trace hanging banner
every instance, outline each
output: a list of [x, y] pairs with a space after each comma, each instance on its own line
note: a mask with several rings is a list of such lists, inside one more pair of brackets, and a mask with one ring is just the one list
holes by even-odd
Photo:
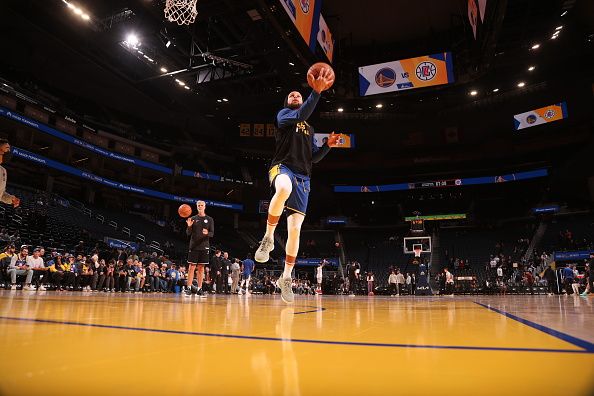
[[475, 39], [477, 38], [477, 34], [478, 14], [478, 9], [476, 4], [476, 0], [468, 0], [468, 17], [473, 33]]
[[560, 103], [554, 104], [526, 112], [514, 115], [514, 126], [515, 130], [518, 130], [535, 126], [565, 119], [568, 117], [566, 101]]
[[484, 19], [486, 8], [487, 0], [478, 0], [479, 10], [480, 17], [482, 22], [484, 23]]
[[330, 63], [332, 63], [333, 59], [334, 44], [334, 40], [330, 31], [322, 15], [320, 15], [319, 22], [319, 29], [317, 37], [318, 42]]
[[245, 137], [249, 137], [251, 134], [251, 124], [246, 123], [242, 123], [239, 127], [240, 131], [240, 136]]
[[304, 40], [313, 53], [315, 50], [315, 46], [319, 25], [319, 21], [321, 6], [321, 0], [280, 0], [283, 7], [295, 25]]
[[445, 52], [436, 54], [366, 66], [359, 67], [359, 74], [360, 96], [364, 96], [431, 86], [454, 83], [454, 78], [452, 56], [450, 52]]

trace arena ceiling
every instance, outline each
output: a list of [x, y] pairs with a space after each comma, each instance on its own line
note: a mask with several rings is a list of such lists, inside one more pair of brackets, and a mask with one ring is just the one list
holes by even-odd
[[[6, 56], [0, 63], [4, 75], [30, 76], [68, 94], [81, 95], [105, 112], [120, 111], [164, 123], [181, 118], [203, 118], [213, 123], [216, 118], [241, 118], [257, 112], [273, 112], [286, 92], [303, 86], [308, 65], [319, 59], [308, 51], [277, 0], [197, 0], [198, 18], [191, 27], [180, 27], [165, 20], [163, 14], [164, 0], [78, 0], [70, 2], [88, 13], [90, 20], [84, 21], [70, 9], [63, 0], [12, 0], [0, 4], [0, 19], [3, 27]], [[377, 0], [364, 3], [336, 0], [325, 0], [322, 12], [336, 37], [336, 61], [337, 83], [319, 109], [329, 115], [340, 105], [365, 111], [377, 98], [358, 98], [356, 70], [358, 66], [449, 50], [455, 52], [456, 82], [453, 86], [431, 88], [380, 96], [400, 110], [414, 115], [426, 110], [429, 101], [440, 99], [433, 106], [440, 109], [466, 105], [469, 100], [467, 91], [477, 80], [486, 85], [501, 78], [502, 73], [511, 80], [524, 74], [532, 43], [546, 41], [563, 10], [571, 10], [569, 17], [578, 22], [579, 28], [567, 29], [574, 39], [565, 41], [565, 45], [554, 54], [558, 57], [565, 51], [581, 51], [588, 46], [586, 38], [592, 33], [592, 2], [583, 0], [488, 0], [492, 23], [479, 43], [474, 41], [467, 18], [467, 0], [438, 0], [421, 2], [413, 0]], [[133, 32], [142, 44], [132, 49], [124, 43]], [[536, 80], [544, 81], [551, 76], [542, 74]]]

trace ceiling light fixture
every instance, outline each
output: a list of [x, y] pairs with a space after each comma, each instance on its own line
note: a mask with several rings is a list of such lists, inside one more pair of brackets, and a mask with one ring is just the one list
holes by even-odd
[[540, 46], [540, 44], [535, 44], [530, 48], [534, 50], [539, 48]]
[[568, 12], [566, 9], [560, 16], [562, 17], [566, 15]]
[[342, 112], [345, 110], [342, 108], [343, 107], [337, 109], [338, 112]]
[[528, 71], [531, 71], [535, 70], [535, 66], [530, 66], [528, 69]]
[[475, 90], [471, 90], [473, 91], [470, 91], [470, 95], [472, 96], [476, 96], [478, 93], [479, 92]]
[[561, 31], [559, 30], [563, 29], [563, 25], [559, 26], [554, 29], [557, 31]]
[[520, 88], [521, 88], [525, 86], [525, 82], [521, 82], [516, 85]]
[[492, 92], [498, 92], [499, 90], [499, 88], [495, 88], [495, 90], [494, 88]]
[[167, 73], [168, 71], [165, 67], [161, 67], [160, 70], [162, 73]]
[[141, 44], [138, 38], [135, 33], [131, 33], [127, 35], [125, 42], [126, 43], [130, 46], [135, 47]]
[[379, 103], [381, 104], [377, 104], [375, 107], [379, 109], [381, 109], [383, 106], [383, 104]]

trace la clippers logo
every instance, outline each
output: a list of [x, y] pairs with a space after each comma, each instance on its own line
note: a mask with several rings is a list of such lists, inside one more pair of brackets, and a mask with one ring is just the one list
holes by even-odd
[[554, 109], [549, 109], [544, 113], [544, 117], [547, 119], [550, 119], [554, 117], [556, 115], [556, 111], [555, 113]]
[[431, 80], [435, 77], [436, 73], [436, 65], [431, 62], [426, 61], [421, 63], [417, 66], [417, 67], [415, 72], [418, 79], [423, 81], [427, 81]]
[[381, 88], [385, 88], [389, 87], [395, 83], [396, 79], [396, 73], [393, 69], [389, 68], [382, 68], [376, 73], [375, 80], [376, 84]]
[[309, 11], [310, 5], [310, 1], [308, 0], [300, 0], [300, 5], [303, 12], [303, 13], [307, 14]]

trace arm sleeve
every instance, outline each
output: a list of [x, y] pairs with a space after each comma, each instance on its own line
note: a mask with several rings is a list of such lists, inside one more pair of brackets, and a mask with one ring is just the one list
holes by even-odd
[[277, 126], [280, 128], [284, 127], [301, 122], [306, 121], [311, 115], [321, 95], [313, 90], [309, 96], [298, 109], [293, 110], [285, 108], [280, 111], [277, 116]]
[[320, 148], [316, 147], [318, 146], [312, 145], [312, 149], [313, 153], [312, 160], [313, 163], [317, 163], [321, 160], [327, 155], [330, 150], [330, 147], [326, 144], [325, 144]]
[[208, 237], [211, 238], [214, 236], [214, 219], [211, 218], [210, 223], [209, 221], [208, 233]]

